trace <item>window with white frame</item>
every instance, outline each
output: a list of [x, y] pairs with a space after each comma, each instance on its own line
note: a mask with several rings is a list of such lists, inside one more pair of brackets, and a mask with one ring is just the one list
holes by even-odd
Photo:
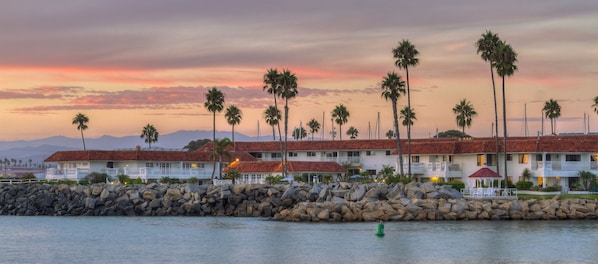
[[308, 153], [307, 151], [307, 156], [310, 157], [316, 157], [316, 152], [309, 151]]
[[577, 154], [567, 154], [569, 155], [565, 155], [565, 161], [570, 162], [577, 162], [581, 161], [581, 155]]
[[485, 165], [485, 158], [484, 154], [477, 154], [477, 166], [481, 166]]
[[518, 160], [519, 164], [528, 164], [528, 154], [518, 154]]
[[366, 151], [366, 156], [375, 156], [375, 153], [377, 152], [373, 151], [368, 151], [370, 150]]

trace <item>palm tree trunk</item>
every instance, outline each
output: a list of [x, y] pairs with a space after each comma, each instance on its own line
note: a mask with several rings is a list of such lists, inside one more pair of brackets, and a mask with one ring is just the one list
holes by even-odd
[[288, 109], [289, 111], [288, 104], [288, 99], [286, 99], [285, 102], [285, 123], [284, 130], [285, 128], [284, 151], [284, 155], [283, 159], [284, 161], [282, 165], [283, 174], [283, 178], [286, 178], [287, 172], [287, 147], [288, 141], [287, 143], [288, 131]]
[[83, 143], [84, 150], [86, 150], [85, 142], [83, 134], [83, 130], [81, 128], [80, 130]]
[[274, 142], [276, 138], [275, 135], [276, 137], [275, 127], [276, 126], [272, 125], [273, 134], [273, 138]]
[[[411, 143], [411, 123], [410, 125], [411, 120], [411, 116], [410, 97], [410, 93], [409, 76], [408, 67], [405, 67], [406, 70], [407, 88], [408, 106], [407, 121], [408, 119], [407, 126], [408, 148], [408, 175], [411, 176], [411, 147], [410, 149]], [[421, 182], [421, 176], [418, 176], [418, 182]]]
[[233, 147], [233, 151], [237, 150], [236, 149], [236, 146], [234, 136], [235, 134], [234, 129], [235, 125], [233, 123], [232, 128], [232, 137]]
[[404, 175], [403, 164], [402, 149], [400, 139], [400, 134], [398, 126], [398, 120], [397, 103], [396, 99], [393, 99], [392, 104], [393, 109], [394, 127], [396, 134], [397, 147], [399, 158], [399, 167], [400, 175], [402, 176]]
[[[284, 152], [282, 139], [282, 135], [280, 125], [280, 120], [278, 120], [277, 124], [279, 137], [280, 147], [281, 157], [281, 161], [283, 164], [283, 175], [284, 173], [284, 156], [283, 158]], [[278, 112], [277, 101], [277, 97], [275, 92], [274, 95], [275, 108], [277, 109], [277, 114]], [[285, 137], [286, 139], [286, 135], [285, 133]]]
[[342, 140], [342, 126], [343, 125], [339, 124], [339, 140], [343, 141]]
[[212, 143], [213, 147], [213, 152], [212, 156], [213, 162], [213, 168], [211, 176], [212, 181], [213, 180], [215, 175], [216, 165], [216, 149], [215, 132], [215, 114], [216, 112], [214, 110], [213, 115], [213, 139]]
[[[498, 113], [497, 106], [496, 91], [494, 78], [493, 71], [492, 62], [490, 62], [491, 77], [492, 81], [493, 93], [494, 104], [495, 122], [495, 130], [496, 156], [496, 171], [497, 175], [500, 175], [499, 168], [500, 167], [499, 162], [499, 147], [498, 126]], [[504, 158], [505, 158], [506, 161], [506, 155]]]
[[503, 105], [503, 126], [504, 132], [503, 130], [504, 136], [503, 142], [504, 144], [504, 170], [505, 170], [504, 174], [505, 174], [504, 178], [505, 190], [508, 188], [507, 171], [508, 173], [507, 166], [507, 129], [506, 118], [506, 114], [505, 83], [505, 78], [503, 75], [502, 80], [502, 85]]

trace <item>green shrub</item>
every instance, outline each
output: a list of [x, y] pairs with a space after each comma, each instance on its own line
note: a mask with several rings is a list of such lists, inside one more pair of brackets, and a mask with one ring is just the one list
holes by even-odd
[[276, 176], [275, 176], [270, 175], [266, 176], [265, 180], [268, 184], [272, 184], [277, 183], [281, 181], [283, 177], [278, 175]]
[[85, 178], [90, 184], [99, 183], [104, 183], [108, 180], [110, 179], [109, 175], [105, 173], [91, 172], [93, 173], [88, 174]]
[[160, 180], [160, 183], [170, 183], [171, 179], [170, 177], [166, 176], [162, 176]]
[[143, 184], [143, 180], [139, 177], [135, 178], [137, 179], [131, 179], [130, 182], [132, 184]]
[[529, 190], [534, 191], [539, 191], [540, 189], [540, 187], [536, 185], [537, 186], [533, 186], [529, 188]]
[[517, 190], [528, 190], [533, 186], [533, 182], [525, 181], [518, 181], [515, 186]]
[[199, 182], [198, 178], [196, 177], [192, 177], [187, 180], [188, 183], [195, 184]]
[[89, 181], [85, 179], [81, 179], [79, 182], [80, 185], [84, 185], [85, 186], [89, 185]]
[[129, 176], [124, 174], [121, 174], [117, 176], [118, 181], [123, 184], [127, 184], [132, 182], [130, 182], [130, 178]]
[[543, 192], [553, 192], [558, 191], [558, 187], [556, 186], [550, 186], [546, 187], [540, 190]]
[[32, 173], [27, 173], [23, 175], [22, 178], [23, 179], [37, 179], [35, 175]]
[[458, 190], [464, 189], [465, 187], [465, 183], [457, 181], [450, 181], [448, 182], [439, 182], [436, 184], [441, 185], [451, 185], [453, 189]]
[[294, 181], [299, 182], [307, 182], [307, 178], [309, 176], [306, 174], [302, 174], [304, 175], [297, 175], [293, 177]]

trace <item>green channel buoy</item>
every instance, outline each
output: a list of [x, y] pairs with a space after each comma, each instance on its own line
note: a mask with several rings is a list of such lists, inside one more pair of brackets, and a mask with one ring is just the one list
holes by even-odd
[[384, 224], [380, 221], [377, 228], [376, 236], [380, 236], [378, 237], [384, 236]]

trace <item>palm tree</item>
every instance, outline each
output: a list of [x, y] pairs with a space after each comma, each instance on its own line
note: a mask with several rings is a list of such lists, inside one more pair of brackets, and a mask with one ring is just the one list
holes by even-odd
[[464, 131], [466, 126], [469, 127], [471, 126], [472, 118], [473, 117], [477, 115], [477, 113], [474, 109], [473, 105], [468, 101], [464, 97], [458, 104], [454, 106], [452, 110], [455, 115], [456, 113], [456, 121], [458, 126], [462, 128], [463, 135], [464, 134], [466, 133]]
[[408, 109], [408, 107], [406, 105], [404, 108], [400, 110], [400, 117], [399, 117], [402, 121], [401, 123], [402, 125], [407, 127], [408, 125], [409, 127], [413, 126], [414, 122], [414, 120], [417, 120], [416, 115], [416, 114], [414, 111], [414, 109]]
[[89, 118], [85, 115], [81, 113], [79, 113], [73, 118], [72, 123], [73, 125], [77, 125], [77, 129], [80, 130], [83, 143], [84, 150], [86, 150], [85, 142], [83, 134], [83, 130], [85, 130], [88, 128], [87, 123], [89, 122]]
[[505, 77], [513, 75], [517, 68], [516, 64], [517, 60], [517, 55], [510, 45], [505, 43], [504, 41], [500, 41], [493, 56], [494, 58], [492, 62], [494, 67], [496, 70], [498, 75], [502, 77], [502, 93], [503, 115], [503, 130], [504, 136], [503, 141], [504, 145], [503, 149], [505, 158], [504, 161], [505, 176], [504, 181], [506, 186], [507, 180], [507, 139], [506, 109], [505, 82]]
[[310, 132], [312, 135], [312, 142], [314, 139], [314, 134], [319, 131], [320, 127], [320, 123], [314, 118], [312, 118], [308, 123], [309, 129], [310, 127]]
[[381, 86], [382, 90], [381, 96], [387, 100], [391, 100], [392, 104], [393, 114], [393, 122], [394, 130], [396, 133], [397, 151], [398, 149], [399, 161], [402, 166], [399, 166], [401, 175], [404, 175], [402, 151], [400, 139], [400, 135], [398, 125], [398, 117], [397, 102], [401, 95], [404, 95], [406, 92], [405, 87], [405, 83], [400, 76], [399, 76], [394, 72], [389, 72], [386, 77], [383, 78]]
[[[492, 84], [495, 119], [495, 132], [496, 156], [498, 162], [499, 149], [498, 126], [498, 115], [496, 94], [496, 90], [495, 86], [493, 66], [496, 55], [495, 54], [500, 41], [499, 37], [495, 34], [490, 31], [486, 31], [486, 33], [481, 35], [481, 37], [476, 43], [477, 50], [477, 54], [481, 53], [481, 57], [484, 61], [489, 62], [490, 67]], [[497, 166], [496, 169], [497, 174], [500, 175], [499, 170], [499, 166]]]
[[276, 134], [274, 126], [278, 124], [281, 118], [281, 114], [279, 110], [274, 106], [269, 106], [263, 113], [266, 123], [272, 126], [273, 134], [273, 140], [277, 139], [275, 138]]
[[357, 138], [359, 132], [358, 131], [355, 127], [351, 126], [347, 131], [346, 133], [349, 137], [350, 135], [350, 139], [354, 139]]
[[282, 167], [283, 174], [283, 178], [285, 178], [287, 174], [287, 165], [286, 167], [288, 157], [287, 156], [288, 120], [288, 115], [289, 109], [288, 104], [288, 100], [293, 98], [297, 96], [298, 92], [297, 87], [297, 77], [292, 72], [287, 69], [285, 69], [279, 77], [280, 89], [280, 97], [285, 100], [284, 113], [284, 118], [285, 126], [284, 124], [285, 134], [285, 140], [283, 156], [284, 160]]
[[393, 130], [388, 130], [386, 134], [385, 134], [388, 139], [392, 139], [395, 135], [393, 134], [395, 134]]
[[307, 137], [307, 131], [301, 127], [297, 128], [295, 128], [292, 133], [292, 137], [296, 140], [300, 140], [306, 137]]
[[216, 141], [215, 132], [216, 128], [215, 127], [216, 113], [222, 111], [224, 107], [225, 96], [222, 92], [215, 87], [214, 87], [205, 94], [206, 98], [206, 102], [204, 104], [205, 108], [207, 108], [209, 112], [213, 113], [213, 144], [214, 142], [213, 151], [213, 169], [211, 179], [215, 178], [214, 177], [216, 166], [216, 159], [215, 161], [216, 153], [216, 144], [215, 146]]
[[542, 110], [543, 110], [545, 117], [549, 118], [551, 121], [551, 133], [556, 136], [555, 131], [556, 120], [561, 114], [561, 108], [557, 101], [553, 99], [548, 100], [550, 101], [546, 101], [544, 106]]
[[234, 135], [234, 131], [235, 125], [240, 124], [240, 123], [242, 119], [242, 112], [238, 107], [233, 104], [234, 105], [231, 105], [226, 109], [225, 116], [226, 119], [228, 124], [232, 126], [232, 136], [233, 150], [236, 150], [235, 143]]
[[593, 102], [594, 100], [594, 104], [591, 106], [594, 107], [594, 111], [598, 114], [598, 96], [596, 96], [595, 98], [594, 96]]
[[231, 156], [230, 152], [227, 151], [227, 148], [232, 145], [232, 141], [227, 138], [225, 138], [221, 140], [216, 139], [213, 146], [214, 150], [213, 154], [211, 158], [214, 160], [218, 159], [219, 175], [219, 179], [222, 179], [222, 156], [226, 156], [230, 162]]
[[332, 118], [334, 119], [335, 123], [339, 125], [339, 136], [340, 140], [342, 140], [342, 125], [348, 122], [348, 118], [350, 114], [347, 109], [343, 104], [338, 104], [332, 112]]
[[[281, 74], [275, 69], [271, 68], [264, 74], [263, 81], [264, 85], [262, 90], [266, 90], [268, 93], [273, 95], [274, 101], [274, 107], [278, 112], [277, 98], [280, 96], [282, 88], [280, 84]], [[278, 128], [278, 133], [279, 135], [281, 158], [284, 154], [282, 139], [282, 135], [279, 121], [277, 121], [276, 124]], [[281, 120], [280, 116], [277, 120]], [[283, 169], [283, 175], [284, 173], [284, 167]]]
[[158, 141], [159, 133], [152, 124], [148, 124], [142, 129], [142, 133], [139, 137], [144, 138], [144, 142], [149, 144], [149, 148], [151, 149], [151, 143], [154, 143]]
[[[407, 40], [402, 40], [397, 47], [392, 50], [393, 56], [396, 60], [395, 65], [400, 68], [404, 68], [406, 72], [407, 92], [407, 96], [408, 102], [407, 106], [409, 110], [411, 107], [409, 77], [408, 66], [414, 67], [419, 64], [419, 57], [418, 59], [419, 51]], [[407, 127], [408, 149], [408, 175], [411, 176], [411, 133], [410, 125], [408, 122]], [[409, 115], [406, 119], [410, 120], [412, 119]]]

